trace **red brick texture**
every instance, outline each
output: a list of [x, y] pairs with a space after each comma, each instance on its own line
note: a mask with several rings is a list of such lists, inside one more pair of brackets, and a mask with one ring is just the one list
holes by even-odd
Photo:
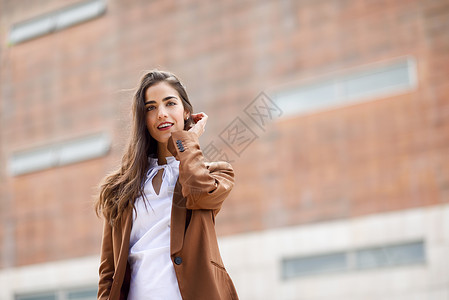
[[[265, 132], [252, 126], [258, 138], [238, 157], [221, 144], [232, 160], [236, 173], [236, 184], [217, 221], [217, 231], [222, 235], [377, 213], [449, 202], [449, 1], [423, 1], [358, 1], [354, 0], [322, 1], [107, 1], [107, 13], [100, 18], [14, 46], [7, 46], [7, 32], [13, 24], [62, 7], [62, 1], [46, 0], [35, 4], [25, 1], [2, 1], [0, 12], [0, 268], [99, 254], [101, 223], [93, 214], [92, 201], [99, 180], [118, 163], [127, 138], [132, 90], [145, 70], [156, 67], [173, 71], [183, 79], [196, 111], [204, 111], [210, 116], [207, 130], [201, 140], [205, 146], [210, 140], [219, 141], [218, 135], [237, 116], [244, 116], [243, 110], [259, 93], [287, 83], [299, 82], [363, 65], [411, 55], [417, 61], [418, 87], [410, 92], [358, 104], [271, 122]], [[112, 149], [106, 157], [80, 163], [15, 177], [8, 174], [7, 163], [13, 152], [98, 132], [108, 132], [112, 137]], [[79, 1], [64, 1], [65, 6]]]

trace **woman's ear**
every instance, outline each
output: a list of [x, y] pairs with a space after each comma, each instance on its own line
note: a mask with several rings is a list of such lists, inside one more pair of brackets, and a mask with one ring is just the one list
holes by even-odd
[[193, 124], [190, 113], [186, 111], [184, 115], [184, 130], [189, 130], [193, 125]]

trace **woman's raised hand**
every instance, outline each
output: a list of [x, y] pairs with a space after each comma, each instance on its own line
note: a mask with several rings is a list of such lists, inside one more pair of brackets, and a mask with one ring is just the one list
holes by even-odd
[[194, 132], [195, 132], [199, 138], [204, 132], [205, 131], [205, 127], [208, 117], [204, 112], [199, 112], [201, 113], [191, 114], [191, 117], [194, 123], [196, 123], [187, 131]]

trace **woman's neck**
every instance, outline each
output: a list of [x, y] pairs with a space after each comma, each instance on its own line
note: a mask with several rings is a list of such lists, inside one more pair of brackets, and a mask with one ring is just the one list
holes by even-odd
[[166, 158], [167, 157], [172, 156], [167, 147], [167, 143], [164, 143], [158, 142], [158, 165], [162, 165], [167, 163]]

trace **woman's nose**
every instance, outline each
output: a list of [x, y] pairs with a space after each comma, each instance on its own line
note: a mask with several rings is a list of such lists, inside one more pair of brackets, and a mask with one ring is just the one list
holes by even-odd
[[163, 118], [167, 116], [166, 110], [162, 107], [160, 109], [159, 107], [158, 113], [158, 117], [159, 119]]

